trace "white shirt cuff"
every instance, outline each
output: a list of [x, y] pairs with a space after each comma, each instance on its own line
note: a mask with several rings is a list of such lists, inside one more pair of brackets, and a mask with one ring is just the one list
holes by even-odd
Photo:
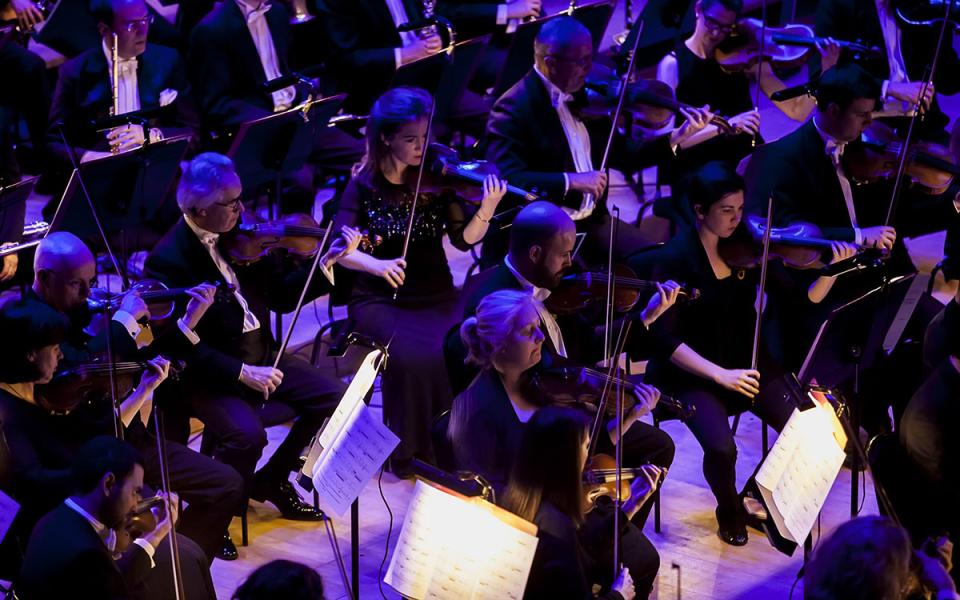
[[960, 214], [960, 192], [958, 192], [958, 193], [955, 197], [952, 202], [954, 208], [957, 213]]
[[112, 320], [121, 324], [128, 332], [132, 339], [136, 339], [142, 329], [142, 327], [131, 314], [123, 310], [119, 310], [115, 312]]
[[399, 47], [394, 49], [395, 61], [395, 68], [398, 69], [402, 66], [402, 48]]
[[863, 243], [863, 234], [861, 229], [857, 227], [854, 228], [855, 239], [854, 240], [857, 245], [862, 245]]
[[883, 81], [881, 89], [881, 99], [886, 100], [888, 96], [888, 89], [891, 82], [888, 79]]
[[177, 325], [180, 330], [186, 338], [190, 341], [192, 345], [197, 345], [200, 341], [199, 336], [191, 329], [187, 326], [183, 318], [177, 319]]
[[[151, 544], [141, 537], [133, 541], [134, 544], [140, 546], [146, 553], [150, 561], [151, 570], [156, 566], [154, 559], [155, 550]], [[175, 534], [172, 531], [170, 534], [171, 535]]]
[[497, 6], [496, 23], [498, 25], [503, 25], [507, 24], [507, 11], [508, 9], [507, 4], [500, 4]]
[[322, 273], [326, 278], [332, 286], [335, 285], [334, 276], [334, 272], [332, 268], [322, 264], [318, 266]]
[[563, 173], [564, 181], [564, 194], [568, 194], [570, 187], [569, 175], [567, 173]]

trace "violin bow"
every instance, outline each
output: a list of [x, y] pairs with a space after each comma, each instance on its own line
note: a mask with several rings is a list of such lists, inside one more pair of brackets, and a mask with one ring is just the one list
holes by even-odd
[[[153, 416], [154, 424], [154, 431], [157, 447], [161, 484], [161, 488], [164, 494], [164, 505], [167, 517], [170, 518], [173, 503], [170, 482], [169, 463], [165, 440], [165, 432], [160, 411], [156, 404]], [[179, 549], [179, 544], [176, 533], [176, 524], [171, 521], [171, 528], [168, 534], [170, 541], [172, 559], [171, 564], [171, 573], [173, 580], [175, 596], [175, 600], [185, 600], [185, 595], [183, 584], [183, 579]]]
[[645, 22], [641, 20], [635, 25], [638, 29], [637, 35], [635, 36], [633, 46], [630, 51], [630, 58], [626, 72], [623, 77], [616, 107], [613, 116], [610, 131], [606, 143], [600, 167], [601, 172], [606, 171], [613, 140], [617, 130], [618, 123], [622, 113], [630, 77], [635, 67], [636, 57], [640, 39], [642, 34]]
[[[423, 176], [427, 159], [436, 107], [436, 99], [431, 96], [431, 106], [427, 124], [426, 137], [423, 147], [421, 162], [418, 168], [417, 178], [414, 193], [410, 207], [410, 214], [404, 239], [402, 253], [400, 258], [405, 260], [407, 256], [415, 218], [415, 213], [422, 184]], [[399, 292], [399, 287], [393, 292], [393, 300], [396, 300]]]
[[[764, 67], [764, 60], [766, 40], [765, 39], [767, 15], [767, 0], [761, 0], [761, 24], [759, 44], [759, 59], [754, 104], [754, 110], [759, 113], [760, 96], [762, 91], [761, 81], [762, 79], [762, 71]], [[754, 134], [751, 139], [751, 146], [756, 149], [758, 134]], [[772, 63], [770, 67], [772, 71]]]
[[757, 370], [758, 366], [760, 342], [761, 327], [763, 312], [765, 305], [765, 291], [767, 279], [771, 232], [773, 223], [773, 217], [772, 213], [773, 205], [773, 196], [768, 197], [768, 208], [765, 227], [762, 244], [763, 245], [761, 267], [761, 272], [756, 305], [756, 317], [752, 348], [751, 363], [751, 369]]
[[937, 43], [931, 63], [927, 70], [929, 75], [923, 78], [921, 90], [915, 103], [914, 108], [898, 159], [898, 167], [884, 225], [889, 226], [892, 221], [896, 205], [903, 187], [902, 181], [906, 166], [910, 146], [914, 133], [916, 123], [918, 118], [922, 119], [923, 99], [934, 78], [943, 46], [951, 12], [956, 0], [949, 0], [945, 2], [945, 16], [941, 25]]

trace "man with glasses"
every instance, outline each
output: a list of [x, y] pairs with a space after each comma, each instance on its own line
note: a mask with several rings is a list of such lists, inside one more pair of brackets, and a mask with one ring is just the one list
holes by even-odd
[[[587, 28], [573, 18], [561, 17], [545, 23], [535, 41], [535, 68], [497, 101], [490, 115], [487, 127], [488, 140], [487, 158], [495, 162], [501, 173], [511, 184], [536, 191], [543, 197], [561, 206], [577, 224], [577, 232], [587, 233], [582, 256], [589, 262], [605, 262], [612, 219], [606, 207], [607, 172], [599, 170], [611, 127], [610, 118], [593, 119], [585, 123], [579, 115], [586, 103], [585, 78], [592, 66], [593, 41]], [[611, 148], [610, 165], [629, 174], [646, 167], [671, 161], [678, 144], [704, 127], [710, 114], [700, 109], [681, 109], [687, 121], [678, 128], [653, 139], [636, 141], [618, 133]], [[615, 259], [622, 259], [650, 244], [635, 227], [622, 222], [616, 229]], [[508, 230], [498, 226], [490, 228], [483, 244], [483, 261], [487, 266], [500, 262], [506, 253]]]
[[[193, 134], [198, 122], [190, 103], [186, 73], [176, 51], [166, 47], [146, 44], [152, 17], [143, 0], [92, 0], [91, 9], [97, 21], [103, 44], [79, 55], [62, 66], [54, 95], [51, 112], [52, 136], [59, 139], [58, 124], [66, 125], [69, 143], [88, 151], [107, 152], [122, 152], [136, 149], [147, 143], [178, 135]], [[109, 129], [105, 134], [92, 128], [91, 121], [109, 116], [113, 108], [113, 70], [112, 59], [114, 34], [116, 34], [119, 68], [117, 105], [121, 114], [170, 106], [149, 120], [146, 125], [130, 124]]]

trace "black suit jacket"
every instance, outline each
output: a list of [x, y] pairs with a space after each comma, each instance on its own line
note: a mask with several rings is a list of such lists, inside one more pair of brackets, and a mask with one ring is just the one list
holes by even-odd
[[[544, 197], [560, 205], [579, 209], [583, 195], [578, 192], [565, 192], [564, 173], [576, 171], [566, 137], [545, 85], [535, 71], [531, 70], [527, 75], [499, 98], [491, 111], [487, 126], [488, 145], [485, 158], [496, 163], [502, 175], [512, 184], [525, 189], [535, 189]], [[671, 159], [673, 155], [669, 143], [669, 135], [665, 134], [648, 141], [636, 142], [616, 134], [611, 151], [609, 165], [629, 173]], [[610, 121], [605, 118], [586, 122], [590, 138], [593, 163], [599, 169], [610, 129]], [[585, 91], [576, 92], [570, 106], [573, 114], [587, 102]], [[598, 199], [594, 215], [599, 217], [607, 213], [604, 199]]]
[[[84, 148], [103, 150], [107, 148], [105, 137], [90, 127], [90, 121], [108, 116], [112, 105], [112, 94], [107, 60], [102, 48], [99, 44], [70, 60], [61, 67], [51, 107], [50, 123], [62, 121], [67, 127], [71, 142]], [[194, 133], [197, 123], [196, 113], [192, 106], [191, 92], [181, 60], [176, 50], [149, 43], [146, 49], [138, 58], [137, 80], [141, 110], [159, 109], [161, 92], [168, 89], [177, 91], [177, 98], [168, 110], [149, 121], [147, 128], [160, 128], [165, 137]]]
[[[225, 0], [191, 30], [188, 55], [189, 76], [194, 86], [203, 115], [204, 127], [208, 129], [235, 126], [243, 122], [273, 114], [273, 103], [271, 94], [262, 88], [266, 76], [243, 14], [234, 0]], [[282, 74], [289, 74], [288, 57], [290, 41], [289, 13], [281, 3], [275, 2], [265, 15], [277, 56], [279, 69]]]
[[[225, 293], [207, 311], [196, 330], [201, 340], [193, 349], [193, 353], [185, 375], [200, 384], [213, 389], [226, 389], [237, 385], [242, 363], [263, 365], [268, 358], [274, 341], [270, 326], [270, 311], [289, 312], [294, 309], [311, 265], [297, 266], [275, 254], [250, 265], [233, 267], [240, 282], [242, 295], [261, 324], [260, 329], [243, 334], [244, 313], [234, 294]], [[145, 276], [159, 280], [173, 287], [190, 287], [203, 282], [227, 283], [197, 236], [182, 218], [157, 244], [146, 260]], [[314, 277], [306, 302], [330, 291], [330, 284], [319, 271]]]
[[101, 600], [116, 600], [133, 597], [133, 591], [144, 582], [151, 570], [150, 559], [140, 546], [134, 544], [116, 561], [90, 524], [70, 507], [61, 504], [37, 523], [31, 536], [17, 586], [18, 594], [25, 600], [44, 600], [56, 598], [85, 598]]

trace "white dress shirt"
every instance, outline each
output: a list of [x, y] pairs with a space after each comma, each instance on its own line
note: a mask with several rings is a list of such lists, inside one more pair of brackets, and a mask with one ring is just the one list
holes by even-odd
[[258, 329], [261, 325], [258, 319], [251, 311], [248, 303], [242, 295], [239, 280], [231, 267], [222, 256], [217, 246], [219, 234], [207, 231], [196, 225], [188, 216], [184, 214], [184, 219], [189, 228], [195, 233], [226, 282], [234, 287], [234, 294], [244, 313], [243, 333], [247, 333]]
[[895, 116], [912, 116], [914, 108], [912, 104], [888, 96], [888, 89], [891, 83], [901, 83], [908, 82], [909, 78], [903, 57], [901, 32], [895, 18], [888, 5], [888, 0], [875, 0], [876, 7], [884, 42], [888, 64], [889, 75], [887, 79], [883, 81], [881, 95], [883, 105], [881, 110], [874, 113], [874, 117]]
[[[235, 0], [246, 20], [247, 26], [254, 43], [258, 55], [267, 81], [275, 79], [281, 76], [276, 50], [266, 18], [266, 14], [271, 8], [270, 4], [262, 2], [256, 9], [239, 0]], [[289, 86], [271, 93], [274, 106], [274, 112], [279, 112], [290, 108], [296, 96], [295, 86]]]
[[822, 130], [817, 123], [816, 117], [813, 117], [813, 124], [823, 140], [825, 144], [825, 151], [834, 166], [844, 198], [847, 210], [855, 236], [855, 244], [863, 244], [863, 235], [861, 230], [858, 226], [851, 183], [845, 174], [843, 170], [841, 159], [845, 148], [846, 142], [842, 142], [838, 141]]
[[[105, 525], [89, 513], [70, 498], [67, 498], [64, 502], [65, 505], [75, 511], [89, 523], [111, 553], [115, 553], [117, 539], [116, 532]], [[133, 543], [140, 546], [147, 554], [152, 568], [155, 566], [154, 557], [155, 550], [151, 544], [144, 539], [138, 538]]]
[[[118, 100], [119, 114], [127, 114], [141, 109], [138, 84], [138, 58], [119, 58]], [[107, 45], [106, 38], [102, 38], [102, 48], [106, 58], [109, 81], [111, 85], [111, 97], [113, 92], [113, 65], [111, 48]], [[163, 139], [162, 132], [158, 129], [154, 128], [144, 133], [152, 143]], [[171, 90], [164, 90], [168, 94]], [[161, 106], [166, 105], [161, 101]]]
[[[563, 357], [567, 357], [567, 353], [565, 347], [560, 328], [553, 314], [541, 305], [538, 309], [538, 313], [547, 331], [547, 334], [558, 354]], [[541, 288], [536, 286], [523, 277], [510, 262], [509, 255], [504, 260], [504, 264], [517, 280], [525, 292], [531, 293], [534, 298], [542, 303], [550, 296], [551, 291], [545, 288]]]
[[[411, 18], [407, 13], [402, 0], [384, 0], [395, 26], [399, 26], [410, 22]], [[417, 39], [417, 34], [413, 31], [399, 32], [402, 47], [407, 47], [415, 43]], [[402, 64], [401, 48], [394, 48], [395, 63], [395, 67], [399, 68]]]
[[[589, 172], [594, 170], [591, 153], [591, 143], [586, 126], [570, 112], [567, 103], [574, 97], [570, 94], [564, 92], [554, 84], [534, 66], [534, 70], [543, 82], [548, 92], [551, 104], [555, 109], [560, 120], [563, 131], [568, 142], [568, 146], [574, 162], [575, 168], [578, 173]], [[584, 194], [580, 207], [576, 209], [561, 207], [573, 220], [581, 220], [591, 215], [596, 205], [596, 199], [590, 194]], [[565, 191], [569, 191], [569, 177], [564, 172], [565, 186]]]

